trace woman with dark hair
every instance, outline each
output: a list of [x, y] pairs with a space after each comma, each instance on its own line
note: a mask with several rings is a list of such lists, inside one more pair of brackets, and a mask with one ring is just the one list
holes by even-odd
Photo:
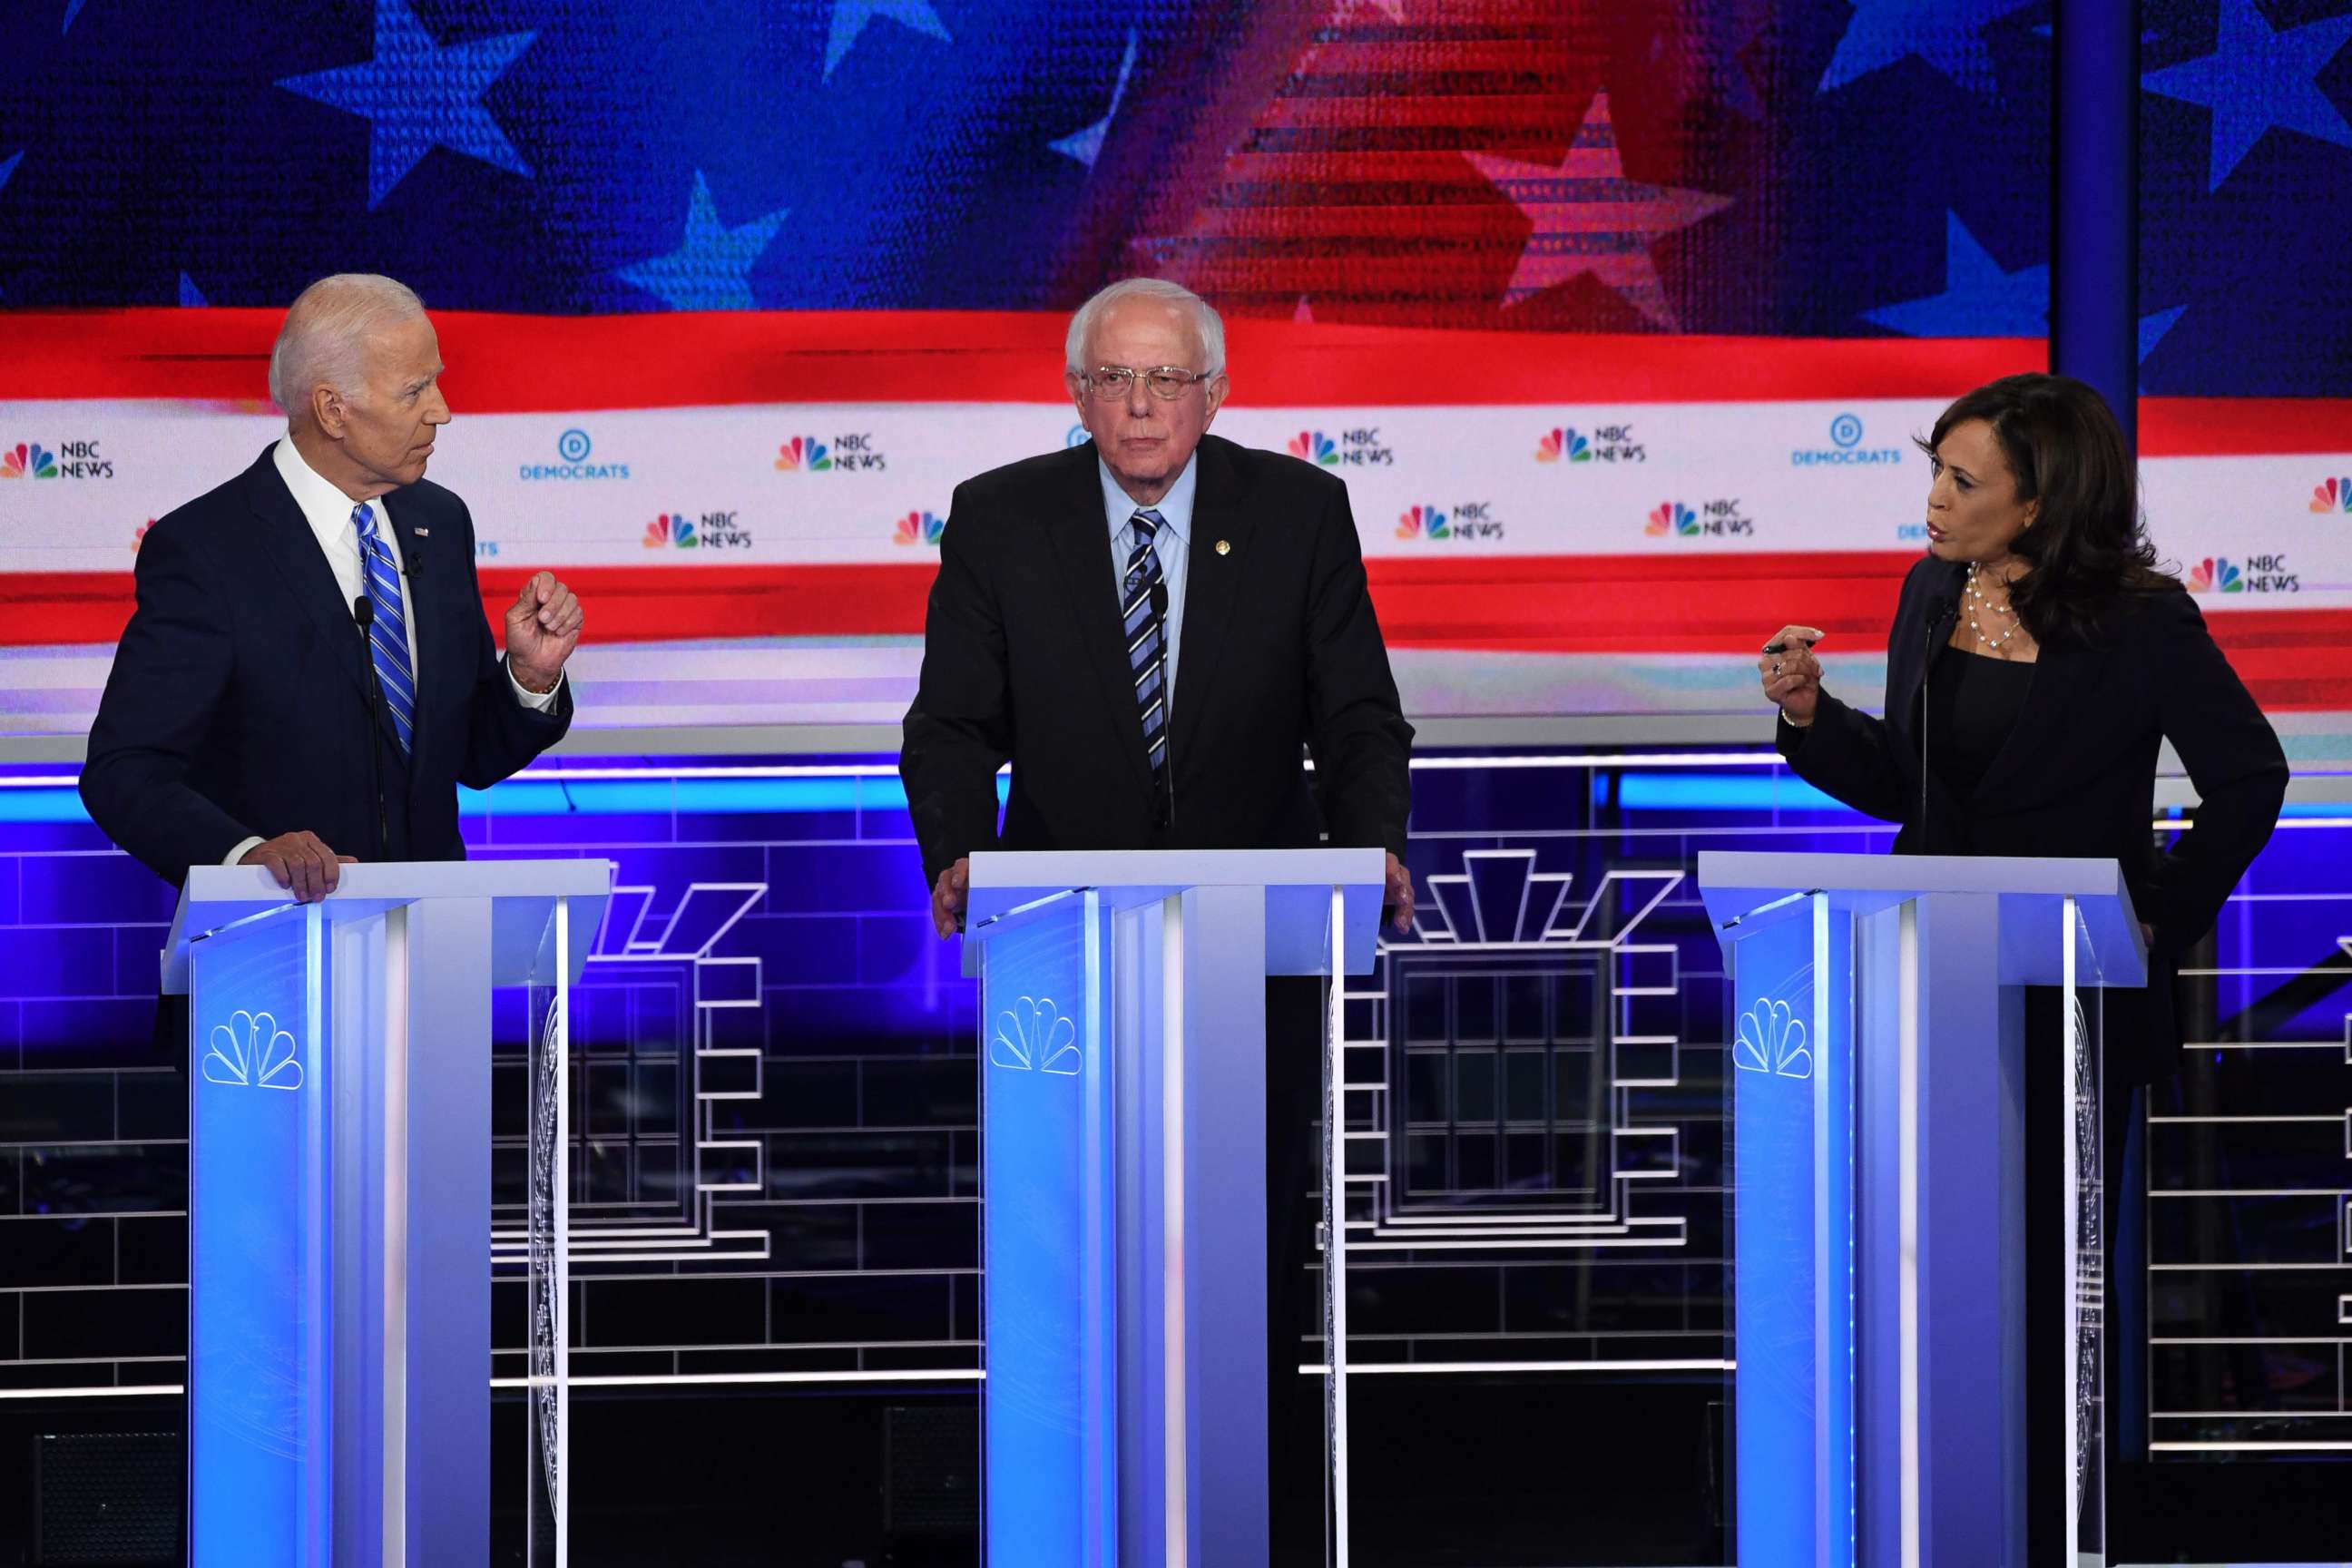
[[[1933, 477], [1926, 514], [1930, 550], [1905, 579], [1888, 643], [1885, 718], [1868, 716], [1823, 689], [1816, 629], [1790, 625], [1771, 638], [1759, 664], [1765, 696], [1780, 709], [1777, 747], [1799, 776], [1861, 812], [1900, 824], [1895, 853], [2113, 858], [2118, 860], [2151, 944], [2151, 1043], [2175, 1044], [2169, 983], [2179, 953], [2210, 929], [2228, 894], [2271, 835], [2288, 774], [2277, 737], [2215, 644], [2183, 584], [2159, 571], [2139, 513], [2134, 470], [2113, 416], [2096, 392], [2074, 378], [2027, 373], [1989, 383], [1950, 405], [1924, 441]], [[2160, 741], [2170, 740], [2199, 795], [2193, 827], [2160, 854], [2150, 828]]]
[[[2274, 828], [2288, 773], [2277, 737], [2211, 638], [2189, 593], [2158, 568], [2138, 510], [2134, 470], [2113, 416], [2095, 390], [2072, 378], [2029, 373], [1999, 379], [1958, 399], [1919, 444], [1931, 459], [1927, 554], [1906, 577], [1889, 637], [1885, 718], [1865, 715], [1823, 689], [1814, 628], [1790, 625], [1770, 638], [1758, 664], [1765, 695], [1780, 708], [1778, 749], [1800, 776], [1859, 811], [1899, 824], [1895, 853], [2116, 858], [2149, 942], [2147, 988], [2105, 993], [2103, 1154], [2110, 1208], [2136, 1186], [2126, 1142], [2136, 1123], [2133, 1088], [2175, 1071], [2180, 1041], [2174, 989], [2182, 954], [2210, 929], [2229, 894]], [[2053, 1075], [2035, 1071], [2025, 1082], [2027, 1474], [2052, 1477], [2064, 1392], [2057, 1358], [2067, 1290], [2059, 1204], [2066, 1125]], [[2193, 826], [2160, 853], [2151, 824], [2159, 742], [2170, 740], [2200, 797]], [[2030, 1562], [2072, 1560], [2062, 1488], [2036, 1484], [2026, 1500]], [[2137, 1291], [2110, 1292], [2108, 1373], [2120, 1379], [2139, 1351]], [[2062, 1034], [2054, 993], [2028, 992], [2025, 1050], [2040, 1060]], [[2134, 1405], [2111, 1381], [2106, 1433], [2134, 1458], [2141, 1441]], [[2112, 1245], [2107, 1279], [2119, 1286], [2134, 1269], [2129, 1243]]]

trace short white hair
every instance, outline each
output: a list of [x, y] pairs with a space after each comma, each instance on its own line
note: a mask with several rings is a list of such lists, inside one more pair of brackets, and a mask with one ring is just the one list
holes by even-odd
[[1104, 288], [1081, 305], [1071, 319], [1066, 342], [1066, 367], [1072, 374], [1082, 374], [1088, 368], [1083, 362], [1091, 332], [1106, 313], [1121, 301], [1131, 299], [1148, 299], [1176, 307], [1189, 313], [1206, 362], [1202, 374], [1214, 376], [1225, 370], [1224, 333], [1221, 316], [1209, 303], [1181, 285], [1159, 279], [1138, 277], [1119, 280]]
[[424, 306], [414, 289], [390, 278], [373, 274], [339, 274], [323, 278], [308, 286], [291, 305], [271, 353], [268, 387], [274, 401], [293, 419], [306, 414], [313, 388], [323, 384], [348, 396], [356, 395], [364, 339], [373, 331], [423, 315]]

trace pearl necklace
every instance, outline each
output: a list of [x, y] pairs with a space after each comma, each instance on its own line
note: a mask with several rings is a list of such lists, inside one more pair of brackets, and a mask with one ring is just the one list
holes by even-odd
[[1968, 596], [1973, 602], [1968, 612], [1971, 631], [1981, 647], [1996, 651], [2017, 636], [2022, 624], [2012, 625], [1998, 637], [1988, 637], [1977, 619], [1978, 606], [1982, 606], [1988, 617], [1995, 614], [2015, 619], [2015, 611], [2007, 602], [1995, 605], [1978, 587], [1979, 568], [1975, 563], [1969, 564], [1966, 586]]

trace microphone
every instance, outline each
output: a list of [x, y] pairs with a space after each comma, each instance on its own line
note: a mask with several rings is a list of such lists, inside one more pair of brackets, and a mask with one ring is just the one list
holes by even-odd
[[388, 857], [388, 815], [378, 753], [381, 742], [379, 722], [383, 696], [373, 657], [372, 628], [373, 617], [372, 601], [363, 594], [353, 598], [352, 611], [360, 635], [362, 663], [367, 678], [369, 693], [367, 748], [371, 784], [376, 805], [378, 836], [374, 857], [381, 861]]
[[1920, 853], [1927, 853], [1929, 805], [1928, 740], [1930, 673], [1941, 642], [1948, 637], [1947, 625], [1958, 614], [1958, 595], [1948, 588], [1941, 591], [1929, 602], [1927, 612], [1927, 633], [1924, 644], [1919, 716], [1920, 800]]

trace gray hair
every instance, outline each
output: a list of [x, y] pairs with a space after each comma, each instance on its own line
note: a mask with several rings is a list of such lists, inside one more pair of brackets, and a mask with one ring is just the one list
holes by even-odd
[[363, 341], [372, 331], [423, 315], [424, 306], [413, 289], [388, 277], [368, 274], [340, 274], [322, 278], [305, 288], [289, 309], [270, 356], [268, 384], [272, 398], [293, 419], [307, 410], [311, 390], [326, 384], [348, 396], [356, 393]]
[[1071, 319], [1066, 342], [1066, 368], [1073, 374], [1082, 374], [1087, 368], [1082, 363], [1092, 331], [1109, 310], [1125, 300], [1141, 298], [1163, 302], [1189, 312], [1205, 358], [1204, 374], [1213, 375], [1225, 370], [1224, 331], [1220, 314], [1203, 300], [1180, 284], [1146, 276], [1119, 280], [1104, 288], [1081, 305]]

